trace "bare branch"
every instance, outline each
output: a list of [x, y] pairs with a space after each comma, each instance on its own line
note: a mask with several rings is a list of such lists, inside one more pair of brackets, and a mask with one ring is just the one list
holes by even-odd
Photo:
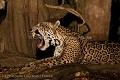
[[65, 2], [63, 1], [65, 0], [62, 0], [62, 2], [60, 6], [63, 6]]
[[72, 8], [67, 8], [60, 6], [55, 6], [46, 4], [45, 3], [46, 7], [50, 8], [57, 9], [65, 10], [75, 15], [84, 21], [83, 22], [81, 25], [78, 26], [81, 26], [85, 24], [85, 21], [83, 17], [82, 18], [82, 14], [81, 16], [77, 11]]

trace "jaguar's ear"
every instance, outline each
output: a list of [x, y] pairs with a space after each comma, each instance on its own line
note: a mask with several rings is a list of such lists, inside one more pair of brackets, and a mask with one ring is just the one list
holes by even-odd
[[55, 29], [59, 27], [60, 25], [60, 21], [59, 20], [55, 22], [54, 27]]
[[60, 26], [60, 21], [58, 21], [60, 20], [56, 21], [53, 28], [53, 32], [55, 33], [57, 28]]

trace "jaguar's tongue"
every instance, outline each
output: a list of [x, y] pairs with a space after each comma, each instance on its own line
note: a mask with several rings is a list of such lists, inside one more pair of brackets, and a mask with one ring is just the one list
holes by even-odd
[[39, 49], [43, 47], [43, 40], [39, 40], [37, 44], [37, 46]]

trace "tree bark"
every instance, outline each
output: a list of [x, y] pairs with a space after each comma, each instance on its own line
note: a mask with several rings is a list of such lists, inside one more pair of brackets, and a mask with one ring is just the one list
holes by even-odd
[[34, 57], [35, 53], [35, 43], [30, 37], [30, 28], [40, 22], [49, 18], [48, 10], [47, 9], [44, 4], [44, 1], [42, 0], [7, 0], [7, 14], [5, 19], [1, 25], [0, 26], [0, 31], [1, 29], [0, 34], [1, 32], [0, 37], [0, 48], [3, 48], [0, 51], [1, 52], [5, 51], [6, 50], [12, 52], [19, 52], [29, 55], [29, 57]]
[[103, 0], [105, 1], [101, 0], [76, 0], [77, 2], [76, 1], [77, 5], [77, 9], [79, 12], [83, 17], [88, 25], [89, 25], [90, 31], [87, 35], [87, 36], [91, 36], [92, 38], [92, 40], [107, 40], [109, 35], [110, 20], [111, 14], [110, 10], [111, 8], [111, 4], [112, 0]]

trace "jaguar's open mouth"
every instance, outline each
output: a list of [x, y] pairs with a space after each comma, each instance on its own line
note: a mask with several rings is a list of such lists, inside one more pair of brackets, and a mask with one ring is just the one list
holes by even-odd
[[45, 44], [44, 37], [43, 39], [42, 35], [38, 34], [36, 36], [35, 34], [35, 38], [39, 39], [38, 40], [37, 46], [40, 50]]
[[39, 39], [37, 45], [37, 46], [40, 50], [44, 45], [45, 43], [44, 39]]

